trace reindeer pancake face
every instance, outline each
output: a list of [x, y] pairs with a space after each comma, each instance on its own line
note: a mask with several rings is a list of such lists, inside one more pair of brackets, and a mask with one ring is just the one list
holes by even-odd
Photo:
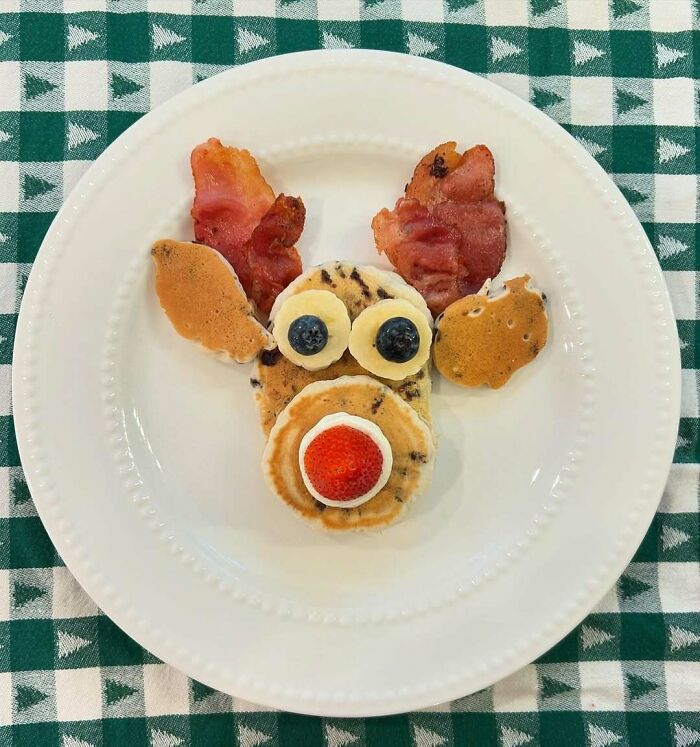
[[422, 159], [393, 210], [382, 209], [372, 222], [377, 251], [386, 255], [397, 273], [347, 261], [333, 261], [302, 272], [302, 259], [294, 245], [301, 235], [306, 215], [302, 199], [274, 193], [251, 154], [212, 138], [193, 149], [191, 160], [195, 191], [192, 213], [196, 243], [162, 240], [153, 246], [157, 294], [176, 331], [224, 360], [242, 363], [254, 360], [251, 383], [266, 444], [261, 467], [273, 493], [306, 520], [325, 529], [339, 531], [380, 529], [396, 521], [429, 481], [435, 452], [431, 412], [431, 356], [443, 377], [466, 388], [484, 384], [496, 389], [536, 356], [546, 342], [547, 324], [542, 295], [528, 287], [528, 276], [506, 282], [501, 296], [489, 298], [488, 284], [504, 262], [506, 242], [505, 205], [495, 197], [495, 163], [489, 148], [480, 144], [459, 155], [454, 142], [443, 143]]
[[[429, 356], [432, 337], [432, 318], [421, 296], [395, 273], [340, 260], [313, 268], [296, 279], [277, 299], [269, 317], [279, 348], [259, 354], [251, 380], [263, 430], [269, 441], [262, 466], [272, 490], [302, 517], [329, 530], [377, 529], [396, 521], [427, 483], [432, 467], [434, 451], [430, 406], [431, 382]], [[374, 439], [380, 452], [388, 449], [393, 463], [383, 486], [357, 506], [351, 497], [346, 507], [330, 498], [324, 503], [313, 489], [299, 455], [303, 436], [322, 419], [332, 416], [341, 427], [343, 415], [357, 427], [356, 417], [377, 427], [381, 436]], [[398, 304], [422, 333], [420, 344], [422, 359], [410, 366], [408, 376], [388, 378], [377, 376], [359, 362], [352, 349], [370, 349], [373, 343], [355, 335], [364, 315], [391, 303]], [[316, 359], [309, 364], [293, 349], [291, 356], [283, 355], [285, 337], [299, 316], [318, 316], [329, 330], [330, 363], [318, 370]], [[339, 303], [346, 319], [348, 334], [338, 327]], [[312, 329], [309, 359], [317, 358], [314, 345], [317, 330]], [[335, 454], [334, 467], [337, 471], [344, 455]], [[357, 460], [368, 460], [368, 451], [362, 451]], [[356, 338], [356, 346], [347, 346], [354, 334]], [[353, 454], [344, 454], [351, 463]]]
[[[260, 338], [251, 383], [263, 431], [268, 441], [261, 467], [273, 492], [305, 519], [323, 528], [338, 531], [380, 529], [398, 520], [411, 502], [428, 484], [434, 457], [431, 409], [431, 347], [440, 373], [455, 382], [469, 387], [483, 382], [502, 386], [503, 376], [472, 378], [455, 369], [454, 350], [482, 367], [508, 365], [508, 376], [537, 354], [520, 355], [524, 337], [531, 337], [526, 325], [536, 325], [538, 351], [546, 339], [546, 316], [540, 293], [527, 287], [527, 277], [507, 282], [505, 295], [490, 300], [486, 294], [464, 297], [437, 320], [437, 334], [433, 343], [432, 316], [422, 296], [395, 273], [346, 261], [328, 262], [297, 277], [277, 298], [270, 312], [270, 331], [255, 322], [237, 284], [223, 275], [217, 297], [212, 301], [210, 275], [187, 268], [165, 285], [167, 264], [154, 249], [162, 305], [180, 333], [210, 348], [219, 336], [201, 332], [245, 324]], [[176, 248], [184, 256], [210, 260], [213, 251], [201, 245], [169, 243], [169, 258]], [[226, 349], [228, 359], [245, 360], [251, 354]], [[235, 301], [238, 317], [222, 313]], [[177, 303], [181, 295], [186, 296], [187, 306]]]
[[[279, 313], [290, 297], [312, 291], [323, 291], [331, 293], [344, 304], [350, 322], [354, 323], [362, 312], [384, 300], [399, 299], [411, 304], [415, 311], [424, 317], [427, 325], [432, 324], [432, 318], [421, 296], [395, 273], [383, 271], [373, 267], [358, 265], [345, 261], [325, 263], [308, 271], [295, 280], [278, 298], [272, 310], [270, 319], [274, 330]], [[314, 381], [329, 380], [348, 375], [371, 375], [345, 347], [340, 358], [321, 370], [309, 371], [282, 355], [279, 350], [264, 352], [258, 357], [252, 380], [263, 430], [268, 435], [280, 412], [303, 387]], [[428, 361], [413, 373], [399, 380], [376, 377], [393, 390], [415, 409], [426, 422], [430, 422], [430, 392], [431, 386]]]

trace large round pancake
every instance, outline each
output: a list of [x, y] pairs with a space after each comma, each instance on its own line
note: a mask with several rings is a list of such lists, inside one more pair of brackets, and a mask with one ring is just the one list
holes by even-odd
[[[434, 446], [431, 430], [412, 408], [384, 384], [368, 376], [342, 376], [332, 381], [317, 381], [305, 387], [280, 414], [270, 434], [263, 456], [263, 472], [273, 492], [303, 518], [324, 529], [334, 531], [356, 531], [381, 529], [397, 521], [410, 503], [427, 485], [433, 468]], [[368, 419], [381, 428], [392, 447], [393, 463], [389, 480], [376, 496], [356, 508], [342, 508], [328, 507], [313, 498], [304, 484], [299, 464], [299, 447], [304, 434], [324, 416], [339, 412], [344, 412]]]
[[[386, 298], [401, 298], [413, 304], [432, 321], [432, 317], [422, 297], [396, 273], [367, 265], [358, 265], [346, 260], [327, 263], [311, 268], [292, 282], [277, 298], [270, 314], [271, 321], [287, 297], [308, 290], [329, 290], [344, 302], [352, 319], [369, 306]], [[340, 360], [323, 370], [310, 372], [292, 363], [274, 350], [258, 355], [251, 381], [263, 431], [267, 437], [280, 413], [297, 393], [312, 382], [330, 380], [347, 375], [371, 375], [346, 351]], [[405, 401], [430, 425], [431, 419], [430, 399], [432, 385], [429, 361], [416, 374], [401, 381], [379, 380], [393, 390]]]

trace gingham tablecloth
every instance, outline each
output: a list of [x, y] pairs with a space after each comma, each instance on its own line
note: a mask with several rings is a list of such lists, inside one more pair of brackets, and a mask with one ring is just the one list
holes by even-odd
[[[700, 745], [700, 623], [698, 393], [697, 371], [700, 354], [697, 283], [698, 187], [696, 148], [699, 135], [700, 0], [137, 0], [0, 0], [0, 571], [0, 745], [94, 747], [117, 745], [157, 747], [239, 745], [349, 746], [536, 745], [676, 745]], [[436, 58], [485, 76], [538, 106], [573, 134], [611, 175], [637, 212], [664, 269], [677, 317], [683, 367], [683, 405], [674, 466], [659, 511], [640, 549], [618, 583], [586, 621], [537, 662], [486, 690], [436, 709], [383, 719], [353, 720], [309, 718], [269, 711], [215, 692], [155, 659], [102, 615], [64, 567], [38, 519], [19, 464], [10, 408], [11, 360], [17, 311], [35, 253], [57, 209], [80, 175], [111, 140], [152, 107], [202, 79], [237, 64], [282, 52], [318, 48], [370, 47]]]

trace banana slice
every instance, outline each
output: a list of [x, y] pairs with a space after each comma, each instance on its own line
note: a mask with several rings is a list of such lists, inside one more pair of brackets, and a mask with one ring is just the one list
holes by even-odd
[[309, 290], [290, 296], [277, 311], [274, 320], [273, 335], [282, 354], [293, 363], [311, 371], [316, 371], [326, 368], [341, 358], [347, 347], [351, 324], [346, 306], [339, 298], [329, 291], [321, 290]]
[[432, 330], [430, 322], [412, 303], [403, 299], [387, 299], [372, 305], [363, 310], [353, 323], [349, 339], [349, 348], [351, 353], [361, 366], [377, 376], [392, 380], [401, 380], [416, 373], [428, 361], [432, 340]]

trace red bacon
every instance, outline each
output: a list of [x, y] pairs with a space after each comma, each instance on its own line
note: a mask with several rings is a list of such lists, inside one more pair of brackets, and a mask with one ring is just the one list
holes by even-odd
[[505, 256], [506, 243], [505, 220], [505, 206], [494, 197], [495, 164], [492, 154], [486, 146], [478, 145], [459, 155], [454, 142], [447, 142], [434, 149], [420, 161], [406, 190], [406, 197], [399, 200], [393, 211], [383, 209], [372, 222], [378, 252], [385, 254], [400, 274], [422, 294], [432, 312], [438, 314], [451, 303], [464, 295], [478, 291], [486, 280], [499, 272]]
[[196, 240], [218, 250], [232, 265], [248, 297], [257, 303], [261, 311], [268, 313], [275, 297], [293, 279], [301, 273], [301, 261], [294, 245], [303, 230], [305, 211], [301, 199], [281, 195], [276, 199], [273, 191], [262, 175], [256, 161], [248, 151], [225, 146], [215, 137], [195, 147], [191, 155], [191, 164], [195, 187], [195, 196], [191, 212], [193, 218]]
[[498, 274], [505, 258], [506, 244], [505, 219], [505, 204], [491, 197], [479, 202], [459, 202], [445, 201], [436, 205], [433, 214], [434, 218], [457, 229], [461, 237], [459, 253], [463, 271], [460, 275], [459, 284], [461, 291], [460, 296], [478, 292], [486, 280]]
[[434, 314], [438, 313], [453, 300], [461, 295], [458, 283], [460, 272], [460, 251], [461, 233], [445, 222], [435, 219], [426, 208], [415, 199], [400, 198], [393, 211], [384, 209], [377, 214], [372, 223], [377, 248], [380, 253], [384, 252], [400, 274], [422, 294]]
[[[245, 274], [249, 289], [248, 295], [264, 313], [268, 314], [277, 295], [295, 278], [302, 273], [302, 262], [294, 245], [301, 235], [305, 220], [305, 208], [300, 198], [289, 197], [282, 194], [276, 200], [255, 229], [243, 248], [246, 267]], [[247, 285], [241, 280], [245, 289]]]

